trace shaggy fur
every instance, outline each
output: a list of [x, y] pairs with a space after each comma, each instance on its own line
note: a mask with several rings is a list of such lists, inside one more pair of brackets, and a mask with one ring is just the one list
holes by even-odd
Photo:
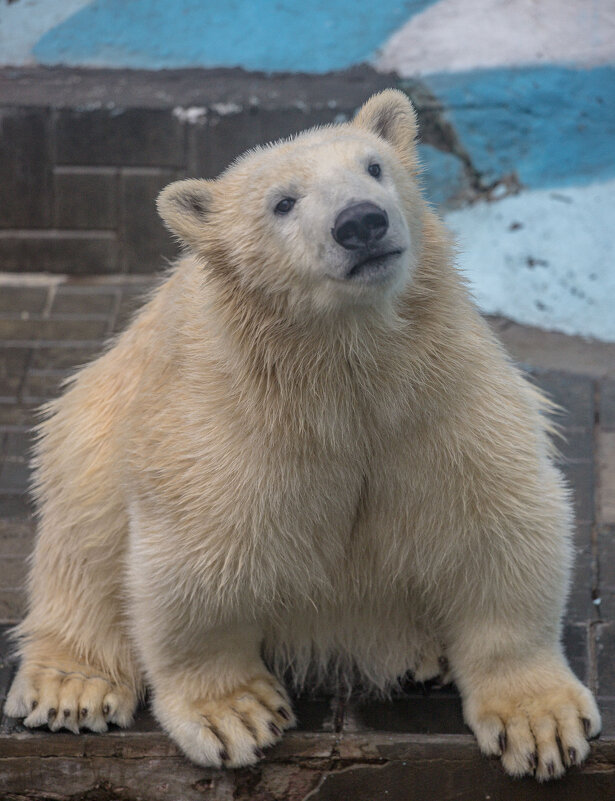
[[[446, 662], [462, 694], [465, 718], [485, 754], [500, 754], [507, 773], [549, 779], [585, 758], [601, 723], [594, 699], [568, 669], [559, 638], [571, 562], [571, 514], [567, 490], [551, 459], [545, 401], [512, 366], [474, 307], [453, 263], [448, 235], [419, 192], [414, 113], [404, 94], [389, 91], [370, 99], [352, 123], [319, 129], [247, 154], [215, 181], [185, 181], [168, 186], [159, 199], [160, 214], [188, 250], [130, 326], [104, 355], [78, 373], [42, 423], [36, 459], [36, 491], [41, 521], [29, 581], [29, 613], [17, 631], [22, 662], [5, 710], [32, 726], [103, 731], [109, 721], [128, 726], [144, 684], [152, 690], [157, 719], [191, 759], [209, 766], [250, 764], [294, 722], [289, 700], [278, 678], [290, 667], [296, 683], [335, 676], [386, 692], [410, 669], [418, 680], [436, 676]], [[340, 209], [365, 200], [385, 208], [391, 225], [385, 241], [402, 252], [357, 280], [347, 278], [351, 254], [335, 243], [330, 231]], [[274, 211], [283, 197], [297, 199], [289, 214]], [[372, 163], [381, 165], [382, 176], [368, 174]]]

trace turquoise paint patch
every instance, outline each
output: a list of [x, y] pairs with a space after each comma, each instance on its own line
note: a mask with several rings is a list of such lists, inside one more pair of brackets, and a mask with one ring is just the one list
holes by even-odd
[[248, 0], [177, 0], [173, 2], [166, 0], [96, 0], [44, 35], [34, 47], [33, 54], [41, 64], [55, 64], [138, 68], [229, 67], [241, 66], [249, 70], [311, 72], [318, 73], [341, 69], [368, 60], [396, 29], [437, 0], [382, 0], [375, 4], [370, 0], [259, 0], [255, 3]]
[[487, 180], [494, 180], [507, 173], [516, 172], [523, 184], [532, 187], [552, 187], [570, 184], [580, 184], [615, 177], [615, 67], [611, 66], [583, 70], [546, 66], [538, 68], [507, 68], [428, 76], [426, 81], [443, 104], [462, 143], [469, 153], [475, 166]]
[[424, 168], [421, 173], [424, 195], [430, 202], [439, 207], [445, 207], [449, 205], [465, 190], [469, 188], [463, 165], [460, 159], [451, 153], [443, 152], [427, 144], [418, 144], [419, 158]]

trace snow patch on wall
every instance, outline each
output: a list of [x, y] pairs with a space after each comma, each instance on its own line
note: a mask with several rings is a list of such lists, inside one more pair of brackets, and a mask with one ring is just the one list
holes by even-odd
[[615, 228], [615, 180], [581, 187], [569, 187], [564, 189], [527, 191], [494, 203], [481, 203], [448, 213], [445, 217], [446, 223], [455, 233], [460, 249], [458, 264], [469, 280], [475, 298], [484, 313], [501, 315], [531, 326], [615, 342], [615, 254], [611, 235]]

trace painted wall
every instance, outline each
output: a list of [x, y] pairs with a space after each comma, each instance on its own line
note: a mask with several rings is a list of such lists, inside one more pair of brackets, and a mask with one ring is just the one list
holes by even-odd
[[[460, 266], [466, 271], [482, 309], [530, 324], [615, 341], [615, 22], [615, 0], [380, 0], [378, 4], [364, 0], [258, 0], [131, 0], [18, 0], [0, 5], [0, 65], [26, 64], [156, 68], [239, 66], [249, 70], [311, 72], [338, 70], [369, 60], [378, 70], [397, 72], [402, 81], [419, 77], [446, 113], [457, 140], [454, 154], [423, 147], [432, 200], [440, 204], [461, 245]], [[460, 158], [470, 164], [481, 192], [465, 192]]]

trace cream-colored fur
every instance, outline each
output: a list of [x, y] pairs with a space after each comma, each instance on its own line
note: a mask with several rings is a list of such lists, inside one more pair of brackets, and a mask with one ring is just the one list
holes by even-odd
[[[5, 708], [31, 725], [104, 730], [109, 720], [127, 726], [144, 684], [152, 689], [155, 716], [190, 758], [203, 765], [244, 765], [254, 762], [294, 719], [279, 676], [290, 667], [296, 680], [361, 677], [362, 683], [385, 693], [407, 670], [426, 680], [447, 663], [463, 697], [464, 715], [485, 754], [500, 754], [507, 773], [548, 779], [584, 759], [601, 722], [594, 700], [568, 668], [559, 641], [571, 559], [571, 514], [567, 490], [551, 460], [544, 400], [512, 366], [474, 307], [453, 263], [448, 235], [419, 192], [414, 113], [404, 94], [389, 91], [370, 99], [352, 123], [319, 129], [247, 154], [215, 181], [185, 181], [168, 186], [159, 199], [161, 216], [189, 250], [130, 326], [104, 355], [78, 373], [41, 426], [35, 474], [41, 522], [30, 576], [30, 611], [18, 630], [22, 663]], [[330, 233], [340, 209], [367, 200], [387, 210], [390, 227], [384, 242], [400, 253], [353, 279], [348, 272], [354, 254], [338, 245]], [[297, 199], [289, 213], [275, 212], [283, 197]], [[378, 162], [380, 177], [367, 171]]]

